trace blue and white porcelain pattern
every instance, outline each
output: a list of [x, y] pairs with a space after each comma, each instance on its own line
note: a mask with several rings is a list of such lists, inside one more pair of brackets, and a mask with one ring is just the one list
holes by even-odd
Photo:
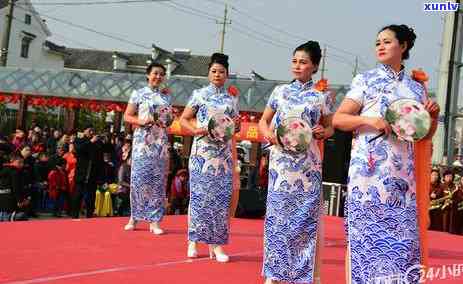
[[[396, 282], [398, 283], [418, 283], [420, 258], [419, 233], [417, 223], [416, 190], [414, 164], [414, 152], [412, 143], [399, 140], [394, 136], [381, 137], [369, 143], [370, 139], [378, 135], [377, 131], [368, 127], [360, 127], [354, 135], [349, 173], [348, 196], [346, 203], [348, 239], [351, 267], [352, 284], [383, 283], [379, 279], [405, 279], [409, 282]], [[361, 106], [360, 115], [371, 117], [384, 117], [388, 106], [397, 99], [408, 98], [424, 103], [425, 95], [423, 86], [406, 74], [404, 69], [397, 74], [388, 65], [380, 65], [379, 67], [356, 76], [346, 97], [355, 101]]]
[[[143, 220], [151, 222], [160, 222], [165, 214], [165, 206], [168, 159], [169, 155], [167, 130], [154, 125], [151, 127], [139, 127], [134, 132], [132, 150], [131, 183], [130, 201], [131, 203], [131, 217], [135, 220]], [[145, 87], [138, 90], [134, 91], [130, 98], [129, 103], [135, 105], [137, 109], [138, 116], [143, 119], [147, 118], [150, 114], [150, 110], [154, 109], [157, 105], [171, 106], [171, 97], [166, 94], [162, 94], [159, 89], [152, 89], [149, 87]]]
[[[299, 154], [290, 154], [284, 151], [279, 147], [273, 146], [270, 153], [268, 195], [264, 234], [264, 250], [263, 275], [267, 278], [280, 281], [303, 283], [312, 283], [313, 277], [319, 223], [321, 210], [322, 174], [321, 176], [322, 162], [317, 141], [313, 139], [307, 152]], [[304, 84], [298, 81], [292, 83], [276, 87], [269, 99], [267, 106], [271, 108], [275, 113], [272, 123], [274, 127], [278, 127], [282, 120], [290, 116], [300, 117], [312, 127], [319, 123], [321, 117], [333, 114], [333, 105], [328, 95], [314, 89], [312, 80]]]
[[[231, 146], [231, 140], [227, 143], [216, 143], [206, 138], [195, 137], [192, 147], [189, 161], [190, 185], [188, 240], [195, 242], [203, 242], [209, 244], [223, 245], [228, 243], [229, 235], [229, 212], [232, 190], [232, 172], [233, 168]], [[207, 129], [209, 118], [216, 113], [222, 113], [234, 118], [239, 115], [238, 97], [233, 97], [223, 88], [218, 88], [211, 84], [203, 88], [194, 91], [187, 105], [196, 113], [197, 127]]]

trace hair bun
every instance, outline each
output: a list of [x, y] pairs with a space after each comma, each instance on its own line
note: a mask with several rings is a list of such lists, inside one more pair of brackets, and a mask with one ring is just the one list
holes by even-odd
[[211, 68], [212, 64], [216, 63], [221, 65], [224, 66], [228, 73], [229, 64], [228, 61], [229, 56], [221, 53], [213, 53], [211, 56], [209, 65], [209, 69]]
[[320, 46], [318, 42], [316, 41], [315, 41], [310, 40], [306, 42], [306, 45], [313, 48], [317, 48], [320, 49]]
[[408, 38], [414, 40], [416, 39], [416, 35], [413, 28], [403, 24], [399, 26], [401, 27], [400, 28], [405, 31], [408, 35]]
[[229, 59], [228, 55], [227, 55], [220, 53], [213, 53], [211, 57], [211, 62], [228, 63], [228, 57]]

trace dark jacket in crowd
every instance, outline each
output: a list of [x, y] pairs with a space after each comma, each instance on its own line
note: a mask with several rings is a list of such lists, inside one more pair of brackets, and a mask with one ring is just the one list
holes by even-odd
[[89, 138], [83, 137], [85, 138], [77, 138], [74, 143], [75, 145], [77, 162], [76, 167], [76, 175], [75, 177], [76, 183], [102, 183], [103, 171], [103, 155], [102, 146], [100, 142], [92, 143]]
[[31, 155], [25, 159], [24, 160], [24, 165], [21, 171], [22, 175], [22, 182], [25, 190], [31, 191], [31, 187], [34, 183], [35, 182], [34, 173], [35, 157], [34, 159]]
[[35, 182], [46, 182], [48, 178], [48, 175], [51, 170], [50, 164], [49, 161], [37, 161], [34, 167], [34, 178]]
[[113, 163], [109, 161], [105, 161], [103, 164], [103, 173], [102, 182], [105, 183], [109, 184], [117, 182], [116, 169]]
[[28, 197], [28, 193], [24, 189], [21, 176], [22, 170], [9, 166], [4, 166], [0, 171], [0, 211], [11, 213], [12, 212], [18, 210], [18, 203], [24, 201]]
[[54, 155], [56, 152], [58, 140], [56, 138], [52, 137], [50, 137], [47, 142], [47, 151], [49, 155]]

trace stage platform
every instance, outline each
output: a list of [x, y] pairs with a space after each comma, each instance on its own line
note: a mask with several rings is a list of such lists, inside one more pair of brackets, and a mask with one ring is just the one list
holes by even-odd
[[[247, 284], [264, 283], [261, 275], [263, 235], [263, 219], [233, 219], [231, 223], [231, 240], [226, 249], [232, 260], [228, 263], [219, 263], [208, 258], [206, 246], [199, 246], [200, 258], [192, 260], [186, 258], [187, 234], [187, 223], [186, 216], [166, 216], [162, 224], [167, 233], [161, 236], [156, 236], [148, 232], [148, 224], [140, 224], [138, 230], [131, 232], [122, 231], [127, 218], [100, 218], [76, 220], [67, 219], [6, 223], [0, 223], [0, 284], [31, 284], [35, 283], [66, 284], [72, 283], [125, 284], [164, 283], [213, 284]], [[322, 257], [323, 261], [322, 274], [324, 284], [344, 283], [344, 265], [345, 239], [342, 218], [324, 217], [325, 248]], [[463, 237], [437, 232], [430, 232], [430, 247], [431, 267], [438, 268], [447, 265], [462, 264], [462, 275], [445, 275], [447, 279], [436, 279], [426, 283], [463, 283]], [[440, 273], [436, 278], [440, 278], [444, 275]]]

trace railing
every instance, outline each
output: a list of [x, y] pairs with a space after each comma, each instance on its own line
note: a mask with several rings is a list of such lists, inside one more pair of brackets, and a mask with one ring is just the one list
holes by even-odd
[[323, 182], [323, 190], [324, 212], [326, 215], [337, 216], [344, 216], [344, 212], [343, 208], [346, 194], [347, 194], [347, 186], [343, 184], [335, 183]]
[[[143, 87], [146, 83], [146, 77], [142, 74], [91, 71], [71, 69], [52, 70], [0, 67], [0, 92], [63, 97], [123, 102], [127, 102], [133, 90]], [[248, 79], [230, 79], [228, 83], [234, 85], [240, 90], [240, 110], [245, 111], [262, 112], [272, 91], [276, 86], [286, 82], [273, 80], [256, 81]], [[174, 105], [183, 106], [185, 105], [193, 90], [204, 86], [208, 84], [207, 78], [203, 77], [181, 76], [171, 76], [166, 83], [172, 91]], [[335, 101], [339, 104], [348, 88], [343, 85], [330, 86], [337, 94]]]

